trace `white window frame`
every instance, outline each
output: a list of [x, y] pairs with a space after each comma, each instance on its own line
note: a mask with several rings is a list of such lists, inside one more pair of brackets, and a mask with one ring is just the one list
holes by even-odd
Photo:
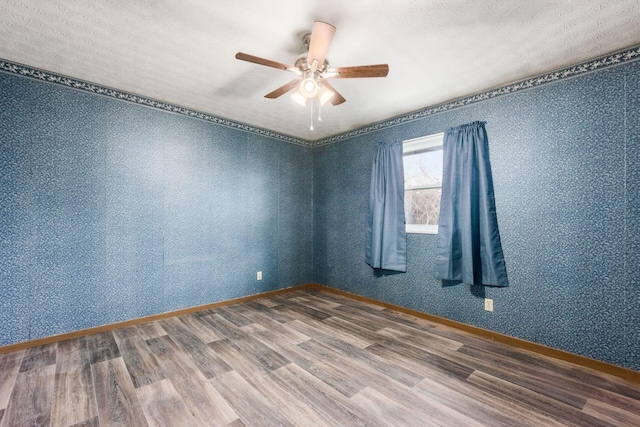
[[[409, 154], [427, 149], [442, 148], [443, 146], [444, 132], [416, 138], [405, 140], [403, 142], [403, 156]], [[406, 233], [427, 234], [438, 234], [438, 225], [412, 224], [406, 224]], [[441, 188], [443, 185], [428, 185], [407, 187], [405, 183], [405, 190], [419, 190], [426, 189]]]

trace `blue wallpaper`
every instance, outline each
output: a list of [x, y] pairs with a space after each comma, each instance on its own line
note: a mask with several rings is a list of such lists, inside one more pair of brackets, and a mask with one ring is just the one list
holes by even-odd
[[[10, 74], [0, 73], [0, 304], [0, 346], [6, 344], [282, 288], [312, 281], [312, 149], [221, 125]], [[256, 281], [257, 270], [263, 270], [264, 280]]]
[[[640, 62], [635, 62], [482, 101], [363, 135], [356, 136], [314, 149], [314, 279], [318, 283], [572, 352], [640, 371], [640, 277], [638, 220], [640, 216], [640, 126]], [[436, 235], [409, 234], [407, 274], [378, 275], [364, 263], [364, 227], [372, 154], [377, 141], [401, 140], [441, 132], [447, 128], [477, 120], [487, 120], [498, 220], [510, 284], [508, 288], [445, 286], [435, 278]], [[494, 298], [494, 313], [483, 310], [483, 297]]]
[[[300, 284], [312, 281], [627, 367], [640, 371], [640, 84], [640, 46], [447, 104], [428, 108], [319, 141], [304, 141], [212, 116], [0, 60], [0, 311], [0, 345], [61, 333]], [[445, 128], [477, 120], [487, 120], [499, 226], [510, 282], [509, 288], [445, 286], [435, 279], [435, 236], [411, 234], [408, 238], [408, 272], [404, 274], [377, 274], [364, 263], [364, 225], [372, 154], [377, 141], [400, 140], [440, 132]], [[483, 297], [494, 298], [495, 312], [483, 311]], [[255, 281], [256, 270], [263, 270], [264, 281]]]
[[625, 233], [627, 237], [626, 242], [626, 262], [624, 300], [623, 327], [625, 331], [624, 353], [627, 357], [627, 363], [636, 370], [640, 370], [640, 85], [640, 61], [626, 67], [626, 124], [627, 128], [626, 143], [626, 214]]

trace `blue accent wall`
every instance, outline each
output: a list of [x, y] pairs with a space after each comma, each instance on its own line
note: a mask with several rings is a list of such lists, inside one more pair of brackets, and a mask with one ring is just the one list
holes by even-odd
[[[181, 115], [179, 115], [20, 76], [0, 73], [0, 346], [27, 340], [311, 282], [312, 278], [312, 149]], [[256, 271], [263, 271], [263, 281], [256, 281]]]
[[[640, 62], [634, 62], [479, 102], [314, 149], [314, 280], [321, 284], [634, 369], [640, 371], [640, 228]], [[435, 278], [436, 235], [409, 234], [407, 274], [376, 274], [364, 261], [364, 229], [372, 156], [377, 141], [402, 140], [444, 131], [448, 127], [480, 120], [487, 122], [498, 218], [510, 286], [506, 288], [445, 286]], [[483, 297], [494, 299], [495, 312], [484, 312]]]

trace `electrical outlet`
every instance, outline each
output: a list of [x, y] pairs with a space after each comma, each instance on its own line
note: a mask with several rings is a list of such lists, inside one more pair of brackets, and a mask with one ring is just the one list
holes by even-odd
[[257, 280], [262, 280], [263, 276], [262, 278], [262, 271], [258, 271], [257, 274]]
[[485, 298], [484, 301], [484, 307], [486, 311], [493, 311], [493, 300], [491, 299]]

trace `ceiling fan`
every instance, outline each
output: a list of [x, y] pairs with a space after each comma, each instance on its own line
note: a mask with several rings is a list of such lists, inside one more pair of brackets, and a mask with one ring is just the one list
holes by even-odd
[[310, 34], [304, 34], [303, 43], [308, 51], [300, 56], [292, 66], [240, 52], [235, 55], [236, 59], [293, 72], [300, 76], [264, 96], [273, 99], [293, 90], [297, 89], [292, 95], [293, 99], [303, 107], [309, 99], [317, 98], [322, 105], [329, 101], [334, 105], [343, 104], [346, 100], [327, 80], [331, 78], [355, 78], [386, 77], [390, 68], [385, 64], [331, 68], [327, 59], [327, 54], [336, 30], [333, 25], [320, 21], [315, 21]]

